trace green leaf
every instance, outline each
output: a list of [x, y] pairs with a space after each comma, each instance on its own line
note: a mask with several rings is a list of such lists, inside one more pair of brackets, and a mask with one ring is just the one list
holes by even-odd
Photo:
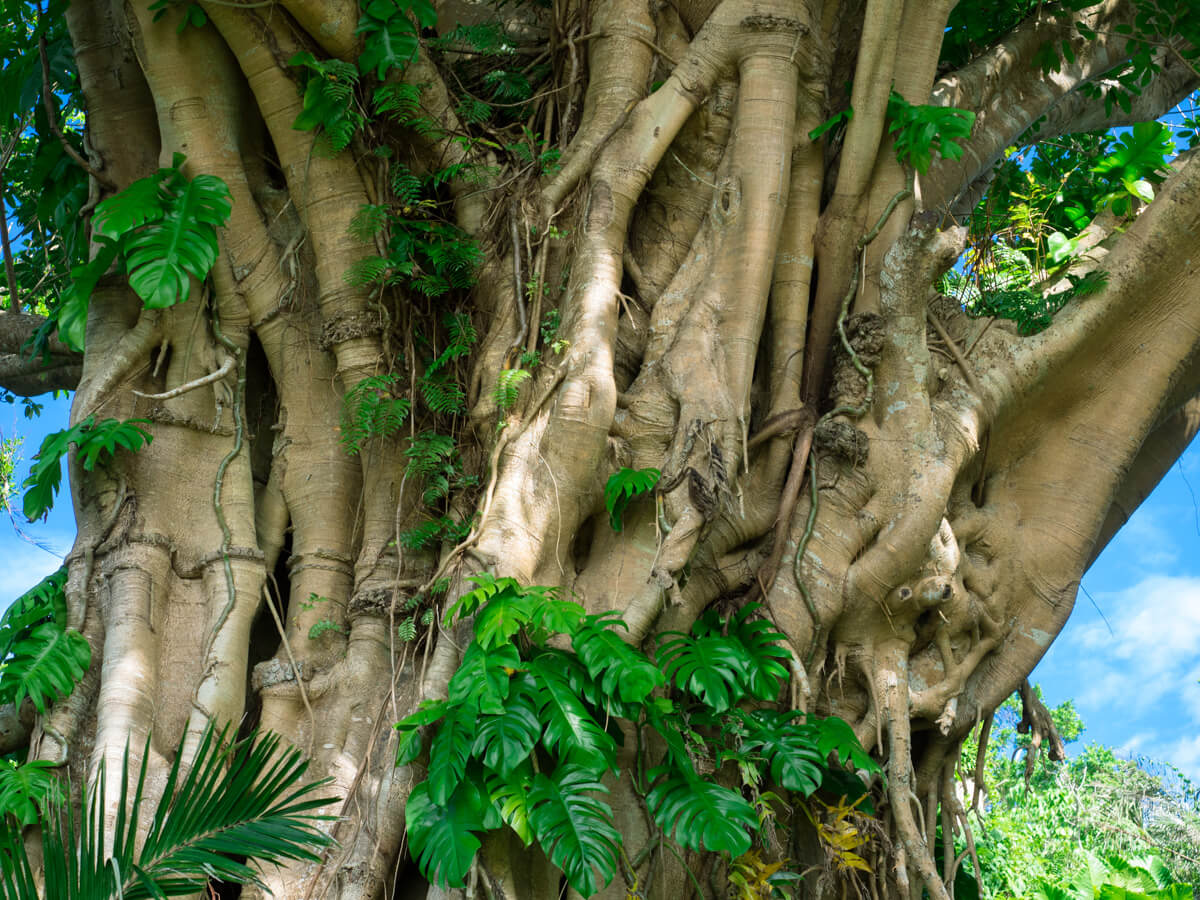
[[624, 703], [641, 703], [657, 688], [666, 683], [662, 671], [641, 653], [622, 640], [613, 628], [626, 626], [615, 612], [585, 617], [572, 638], [572, 645], [591, 677], [600, 681], [601, 691], [608, 696], [619, 696]]
[[521, 593], [521, 586], [513, 578], [503, 577], [498, 579], [486, 572], [473, 576], [468, 576], [466, 580], [476, 584], [476, 588], [462, 595], [450, 608], [445, 615], [444, 621], [447, 627], [457, 618], [471, 616], [486, 601], [503, 592]]
[[[1162, 172], [1168, 168], [1168, 159], [1174, 155], [1174, 146], [1170, 128], [1160, 122], [1138, 122], [1128, 131], [1119, 135], [1116, 149], [1091, 168], [1092, 172], [1103, 175], [1113, 174], [1123, 179], [1150, 179], [1157, 182], [1162, 180]], [[1116, 100], [1124, 106], [1130, 102], [1124, 92], [1119, 92]]]
[[461, 709], [445, 718], [432, 741], [429, 756], [428, 783], [431, 800], [445, 804], [463, 781], [468, 760], [474, 740], [476, 723], [474, 714]]
[[818, 747], [816, 729], [810, 726], [793, 724], [794, 712], [771, 713], [765, 709], [741, 716], [748, 735], [739, 748], [743, 753], [758, 753], [768, 762], [773, 780], [789, 790], [808, 797], [822, 784], [825, 759]]
[[[419, 45], [417, 28], [392, 0], [372, 0], [363, 7], [363, 14], [359, 21], [356, 33], [364, 35], [364, 48], [358, 59], [359, 71], [366, 75], [373, 71], [381, 82], [391, 68], [403, 69], [416, 55]], [[429, 6], [427, 1], [420, 6], [428, 21], [429, 16], [425, 8]], [[432, 14], [432, 22], [436, 25], [436, 13]]]
[[474, 832], [482, 831], [483, 798], [479, 789], [473, 782], [467, 781], [460, 784], [451, 796], [444, 801], [438, 801], [431, 794], [429, 783], [418, 784], [411, 792], [405, 807], [405, 824], [413, 855], [424, 877], [431, 883], [444, 887], [461, 887], [481, 845]]
[[510, 677], [523, 666], [518, 650], [514, 645], [508, 644], [487, 648], [473, 641], [468, 647], [459, 668], [450, 679], [448, 693], [451, 703], [468, 707], [474, 712], [500, 714], [504, 713], [504, 701], [509, 695]]
[[62, 802], [62, 790], [58, 777], [53, 773], [58, 764], [50, 760], [34, 760], [21, 764], [5, 759], [0, 764], [0, 815], [13, 815], [23, 826], [39, 825], [44, 812]]
[[489, 768], [507, 779], [516, 768], [529, 757], [542, 731], [534, 692], [537, 688], [530, 677], [524, 675], [519, 685], [515, 684], [501, 714], [480, 715], [475, 739], [471, 752]]
[[573, 634], [583, 620], [585, 613], [584, 607], [575, 602], [558, 599], [556, 594], [537, 594], [531, 605], [531, 625], [536, 643], [542, 643], [551, 634]]
[[818, 734], [818, 750], [823, 759], [834, 753], [843, 765], [849, 765], [858, 770], [873, 774], [882, 773], [882, 769], [864, 749], [848, 723], [836, 716], [823, 719], [814, 719]]
[[668, 677], [674, 680], [678, 686], [699, 698], [715, 712], [724, 712], [743, 694], [742, 680], [749, 663], [745, 650], [738, 641], [716, 634], [695, 638], [676, 632], [666, 632], [658, 648], [658, 662]]
[[142, 299], [146, 307], [152, 309], [169, 307], [187, 297], [190, 291], [188, 275], [202, 281], [215, 263], [218, 253], [216, 228], [224, 225], [231, 211], [232, 199], [224, 182], [214, 176], [201, 175], [185, 183], [181, 191], [171, 197], [160, 222], [126, 237], [125, 252], [131, 287]]
[[508, 825], [528, 848], [535, 835], [529, 820], [530, 810], [530, 802], [529, 795], [532, 784], [526, 771], [507, 779], [493, 775], [487, 781], [490, 798], [494, 806], [498, 811], [503, 822]]
[[136, 180], [123, 190], [97, 204], [92, 222], [93, 231], [96, 235], [108, 238], [115, 242], [137, 228], [162, 218], [165, 212], [164, 198], [162, 194], [163, 182], [169, 178], [170, 170], [163, 169], [154, 175]]
[[23, 499], [23, 511], [29, 522], [45, 516], [52, 506], [61, 482], [61, 460], [72, 444], [78, 447], [80, 463], [86, 471], [92, 471], [97, 461], [114, 456], [117, 446], [135, 450], [152, 441], [152, 436], [141, 426], [150, 420], [133, 419], [122, 422], [109, 418], [96, 425], [92, 416], [69, 428], [47, 435], [34, 459], [30, 474], [22, 484], [26, 489]]
[[75, 630], [66, 630], [56, 622], [47, 622], [33, 628], [29, 636], [14, 642], [12, 657], [0, 664], [0, 697], [9, 698], [18, 709], [25, 696], [29, 697], [40, 714], [45, 714], [48, 703], [69, 695], [90, 664], [91, 650], [87, 640]]
[[684, 774], [669, 766], [660, 766], [651, 770], [649, 776], [657, 781], [647, 795], [647, 802], [656, 823], [668, 834], [672, 834], [680, 845], [689, 849], [728, 853], [737, 858], [751, 847], [750, 833], [758, 830], [758, 818], [753, 808], [737, 791]]
[[485, 603], [477, 613], [474, 621], [475, 639], [484, 649], [493, 649], [509, 643], [520, 630], [532, 621], [531, 599], [522, 591], [509, 590], [500, 592]]
[[[579, 667], [579, 662], [561, 651], [544, 651], [529, 664], [530, 671], [538, 683], [539, 719], [544, 725], [543, 744], [562, 759], [593, 769], [615, 768], [615, 745], [612, 738], [598, 725], [570, 682], [569, 675], [573, 667]], [[579, 674], [586, 676], [580, 667]]]
[[622, 468], [608, 479], [605, 488], [605, 505], [609, 514], [611, 527], [617, 532], [622, 531], [624, 511], [635, 497], [651, 492], [661, 477], [661, 473], [658, 469], [650, 468], [635, 470], [628, 468]]
[[808, 136], [811, 141], [816, 141], [829, 132], [835, 129], [843, 127], [853, 119], [853, 108], [848, 108], [845, 110], [837, 113], [814, 129], [809, 132]]
[[407, 765], [419, 757], [423, 746], [420, 731], [416, 728], [402, 730], [398, 744], [395, 765], [400, 766]]
[[744, 662], [740, 678], [744, 691], [759, 700], [775, 700], [778, 696], [781, 683], [789, 678], [789, 670], [780, 660], [790, 660], [791, 655], [784, 645], [785, 635], [774, 630], [769, 621], [756, 617], [761, 605], [748, 603], [727, 619], [723, 619], [714, 611], [710, 611], [700, 618], [693, 627], [695, 637], [719, 637], [723, 635], [738, 642], [744, 651]]
[[[177, 153], [174, 165], [135, 182], [123, 191], [99, 204], [93, 224], [95, 232], [118, 245], [125, 260], [131, 286], [142, 299], [147, 308], [166, 308], [186, 297], [190, 291], [189, 276], [203, 281], [217, 259], [218, 247], [215, 229], [224, 225], [231, 211], [232, 201], [227, 186], [216, 176], [202, 175], [190, 180], [179, 172], [185, 158]], [[84, 286], [89, 296], [96, 279], [104, 272], [91, 270], [75, 290], [81, 293]]]
[[613, 825], [611, 808], [596, 795], [609, 793], [590, 771], [576, 766], [564, 765], [556, 769], [551, 778], [539, 773], [535, 778], [529, 796], [529, 818], [539, 842], [552, 862], [563, 871], [571, 887], [584, 896], [591, 896], [610, 883], [616, 872], [617, 858], [622, 843], [620, 835]]

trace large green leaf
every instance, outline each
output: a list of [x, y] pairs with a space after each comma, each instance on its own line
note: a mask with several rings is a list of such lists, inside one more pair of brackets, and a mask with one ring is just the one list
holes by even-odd
[[785, 645], [786, 636], [775, 630], [767, 620], [757, 617], [760, 604], [747, 604], [727, 619], [719, 616], [716, 610], [711, 610], [699, 619], [693, 627], [693, 634], [698, 637], [715, 637], [726, 636], [740, 643], [744, 651], [741, 679], [745, 691], [758, 700], [775, 700], [778, 696], [781, 682], [788, 679], [788, 669], [780, 660], [790, 660], [790, 654]]
[[478, 729], [471, 753], [489, 768], [507, 778], [516, 767], [529, 757], [541, 733], [542, 725], [538, 718], [538, 708], [533, 692], [536, 688], [531, 678], [527, 676], [521, 679], [522, 688], [512, 690], [502, 713], [479, 716]]
[[769, 764], [772, 777], [775, 782], [792, 791], [809, 796], [821, 785], [825, 759], [818, 747], [816, 729], [810, 726], [793, 724], [790, 720], [796, 715], [792, 712], [774, 713], [763, 709], [741, 717], [749, 733], [741, 746], [740, 751], [760, 754]]
[[0, 664], [0, 696], [7, 697], [11, 695], [12, 701], [18, 708], [25, 697], [29, 697], [40, 714], [45, 714], [47, 705], [58, 697], [67, 697], [85, 672], [90, 662], [91, 650], [87, 640], [76, 630], [65, 630], [56, 622], [47, 622], [35, 627], [28, 637], [19, 640], [14, 644], [12, 657]]
[[0, 816], [11, 815], [25, 826], [39, 824], [42, 812], [62, 800], [61, 784], [53, 771], [58, 767], [53, 760], [34, 760], [21, 764], [6, 760], [0, 762]]
[[728, 853], [735, 858], [751, 847], [750, 833], [758, 829], [758, 819], [752, 806], [736, 791], [680, 772], [671, 766], [660, 766], [650, 771], [650, 777], [658, 780], [647, 796], [647, 803], [656, 822], [667, 834], [673, 834], [679, 844], [689, 849]]
[[610, 519], [610, 525], [616, 533], [623, 529], [623, 515], [630, 503], [636, 498], [652, 491], [657, 484], [661, 476], [660, 470], [653, 468], [639, 469], [623, 468], [608, 478], [605, 487], [605, 503]]
[[572, 638], [572, 645], [592, 678], [599, 680], [604, 695], [617, 696], [626, 703], [641, 703], [657, 688], [666, 683], [662, 671], [643, 654], [622, 640], [614, 627], [626, 627], [624, 622], [613, 612], [585, 617]]
[[459, 668], [450, 680], [448, 688], [449, 699], [452, 703], [466, 705], [482, 713], [502, 714], [504, 710], [504, 701], [509, 692], [509, 681], [512, 674], [523, 666], [516, 646], [505, 644], [489, 650], [474, 642], [468, 646]]
[[609, 793], [590, 771], [576, 766], [564, 765], [556, 768], [553, 779], [538, 773], [529, 796], [530, 807], [529, 816], [539, 842], [552, 862], [562, 869], [571, 887], [585, 897], [593, 895], [610, 882], [615, 874], [621, 838], [613, 825], [611, 808], [596, 795]]
[[544, 725], [543, 744], [565, 761], [571, 761], [594, 770], [615, 766], [615, 745], [612, 738], [599, 726], [572, 686], [565, 672], [568, 664], [563, 661], [564, 656], [545, 651], [530, 663], [530, 670], [538, 682], [539, 718]]
[[489, 599], [476, 614], [474, 624], [476, 642], [486, 649], [492, 649], [509, 643], [519, 630], [530, 623], [532, 614], [532, 599], [522, 591], [503, 591]]
[[170, 176], [170, 170], [164, 169], [153, 175], [136, 180], [123, 190], [97, 204], [92, 222], [94, 234], [116, 241], [135, 229], [161, 218], [164, 213], [163, 182]]
[[[515, 579], [508, 577], [497, 578], [487, 573], [481, 573], [465, 579], [477, 585], [474, 589], [461, 595], [458, 599], [446, 612], [444, 620], [448, 627], [456, 618], [470, 616], [485, 603], [502, 594], [521, 595], [522, 587]], [[437, 445], [430, 448], [430, 452], [422, 455], [431, 456], [443, 456], [453, 451], [453, 445], [449, 438], [439, 435], [429, 435], [430, 441], [437, 441]], [[423, 468], [419, 470], [412, 463], [408, 474], [425, 474]], [[412, 459], [418, 442], [414, 440], [414, 447], [406, 452]]]
[[17, 640], [28, 635], [33, 626], [49, 621], [57, 622], [61, 627], [66, 625], [66, 604], [64, 591], [67, 575], [67, 567], [63, 566], [44, 578], [14, 601], [0, 617], [0, 659], [6, 659], [13, 651], [13, 647]]
[[1112, 152], [1093, 167], [1092, 171], [1098, 174], [1110, 174], [1122, 179], [1148, 179], [1155, 182], [1163, 181], [1161, 172], [1168, 167], [1168, 160], [1175, 155], [1175, 148], [1169, 127], [1159, 122], [1137, 122], [1130, 130], [1119, 135], [1117, 145]]
[[[359, 21], [356, 33], [364, 35], [364, 48], [358, 59], [359, 70], [364, 74], [374, 71], [378, 79], [383, 80], [390, 68], [404, 68], [415, 56], [419, 45], [417, 28], [394, 0], [372, 0], [363, 6], [363, 14]], [[429, 0], [402, 3], [406, 8], [411, 6], [423, 23], [431, 26], [436, 24], [436, 14]]]
[[446, 803], [463, 780], [468, 760], [475, 737], [475, 714], [460, 708], [443, 721], [431, 744], [428, 777], [430, 796], [435, 803]]
[[412, 790], [405, 807], [405, 823], [413, 854], [423, 875], [431, 883], [444, 887], [462, 886], [481, 843], [473, 833], [482, 830], [484, 800], [477, 786], [467, 781], [460, 784], [453, 794], [444, 801], [435, 801], [431, 795], [428, 782], [419, 784]]
[[527, 847], [534, 837], [529, 818], [530, 812], [530, 793], [532, 782], [527, 766], [507, 778], [493, 775], [487, 781], [490, 798], [501, 818], [517, 835]]
[[232, 201], [225, 183], [213, 176], [201, 175], [184, 183], [166, 208], [161, 221], [134, 233], [126, 238], [126, 257], [131, 287], [142, 299], [147, 308], [166, 308], [187, 297], [190, 289], [189, 276], [203, 280], [214, 265], [218, 254], [216, 228], [222, 226], [230, 214]]
[[749, 663], [745, 648], [737, 641], [716, 633], [697, 638], [675, 632], [666, 632], [669, 638], [660, 643], [658, 650], [658, 660], [668, 677], [674, 679], [679, 687], [695, 695], [717, 712], [725, 711], [743, 695], [742, 679]]
[[881, 767], [865, 750], [849, 724], [837, 717], [830, 717], [814, 721], [818, 732], [818, 749], [823, 759], [833, 754], [844, 764], [869, 773], [882, 773]]

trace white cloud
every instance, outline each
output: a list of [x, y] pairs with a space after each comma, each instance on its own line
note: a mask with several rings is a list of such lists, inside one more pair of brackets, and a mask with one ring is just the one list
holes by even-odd
[[[58, 569], [62, 563], [61, 557], [26, 541], [14, 534], [4, 535], [0, 546], [0, 612], [7, 608], [10, 603], [34, 585], [42, 578]], [[56, 540], [50, 545], [57, 549], [64, 542]], [[0, 523], [0, 528], [6, 527]]]
[[1200, 734], [1191, 736], [1182, 737], [1171, 743], [1165, 745], [1164, 755], [1166, 759], [1178, 768], [1187, 776], [1193, 780], [1200, 780]]
[[[1084, 718], [1117, 716], [1130, 725], [1160, 709], [1168, 708], [1177, 725], [1200, 731], [1200, 577], [1177, 577], [1156, 574], [1123, 591], [1096, 597], [1113, 630], [1101, 622], [1087, 623], [1066, 638], [1072, 646], [1062, 648], [1070, 658], [1060, 657], [1059, 664], [1072, 667], [1076, 683], [1082, 686], [1076, 698]], [[1162, 756], [1183, 768], [1186, 761], [1200, 772], [1200, 737], [1191, 746], [1181, 742], [1163, 745], [1148, 734], [1129, 738], [1122, 749]]]
[[1157, 736], [1154, 732], [1144, 731], [1133, 735], [1113, 751], [1119, 756], [1124, 757], [1133, 757], [1144, 751], [1142, 749], [1156, 740]]

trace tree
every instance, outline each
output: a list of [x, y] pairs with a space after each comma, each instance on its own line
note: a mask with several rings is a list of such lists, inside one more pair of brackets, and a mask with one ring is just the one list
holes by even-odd
[[[247, 716], [312, 754], [312, 774], [334, 779], [337, 851], [263, 873], [277, 897], [389, 895], [401, 860], [405, 804], [428, 756], [395, 767], [395, 722], [445, 694], [471, 636], [470, 618], [443, 625], [443, 614], [480, 573], [565, 591], [591, 614], [617, 609], [633, 646], [652, 648], [665, 631], [685, 632], [712, 603], [730, 615], [753, 602], [785, 638], [793, 707], [843, 718], [886, 770], [865, 873], [830, 873], [886, 896], [947, 896], [934, 838], [967, 826], [952, 778], [964, 736], [1020, 685], [1069, 616], [1081, 572], [1196, 432], [1200, 163], [1155, 122], [1197, 88], [1197, 23], [1186, 0], [782, 2], [501, 4], [279, 1], [5, 4], [5, 199], [24, 231], [5, 251], [9, 310], [0, 323], [10, 392], [75, 388], [71, 430], [41, 451], [24, 505], [36, 517], [54, 497], [57, 460], [67, 452], [79, 534], [67, 566], [68, 624], [87, 638], [95, 662], [74, 691], [42, 719], [30, 752], [78, 776], [147, 743], [152, 790], [180, 737]], [[658, 841], [629, 778], [608, 783], [629, 883], [664, 897], [735, 869]], [[560, 876], [508, 836], [487, 839], [468, 880], [472, 896], [551, 897]], [[822, 837], [795, 805], [762, 857], [804, 868], [822, 855]]]
[[[986, 773], [978, 787], [967, 784], [979, 822], [974, 837], [985, 895], [997, 897], [1055, 896], [1088, 877], [1098, 889], [1097, 868], [1126, 869], [1132, 860], [1162, 874], [1159, 880], [1194, 886], [1200, 876], [1195, 852], [1197, 828], [1196, 793], [1194, 785], [1171, 765], [1147, 759], [1119, 759], [1111, 748], [1093, 743], [1062, 765], [1031, 749], [1032, 736], [1015, 731], [1022, 716], [1016, 695], [998, 708], [981, 754], [976, 733], [965, 744], [964, 753], [981, 761], [976, 771]], [[1049, 711], [1064, 742], [1069, 743], [1081, 736], [1085, 726], [1069, 700]], [[955, 850], [964, 860], [964, 875], [971, 875], [962, 845]]]

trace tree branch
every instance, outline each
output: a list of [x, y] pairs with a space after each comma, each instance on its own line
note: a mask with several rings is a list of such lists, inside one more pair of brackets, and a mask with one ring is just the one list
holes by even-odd
[[67, 156], [73, 160], [101, 185], [108, 190], [116, 192], [117, 188], [113, 181], [95, 169], [67, 140], [58, 123], [58, 114], [53, 97], [45, 36], [39, 35], [38, 44], [42, 78], [42, 87], [41, 96], [49, 128], [62, 147]]
[[33, 315], [9, 314], [0, 316], [0, 387], [20, 396], [34, 396], [53, 390], [74, 390], [80, 378], [83, 355], [72, 350], [56, 338], [51, 338], [47, 343], [48, 359], [33, 358], [24, 347], [39, 327], [46, 321], [44, 317]]
[[[993, 166], [1005, 150], [1041, 116], [1082, 85], [1104, 74], [1126, 57], [1127, 37], [1112, 32], [1115, 25], [1128, 23], [1132, 16], [1132, 4], [1125, 0], [1107, 0], [1099, 6], [1074, 15], [1033, 15], [981, 56], [936, 83], [930, 102], [975, 111], [977, 118], [971, 139], [962, 144], [964, 153], [960, 160], [938, 159], [918, 185], [919, 206], [934, 209], [952, 201], [968, 185]], [[1047, 77], [1037, 62], [1038, 51], [1049, 41], [1056, 49], [1067, 43], [1075, 56], [1073, 63], [1061, 58], [1059, 71]], [[1074, 27], [1078, 21], [1099, 34], [1089, 41]]]
[[1159, 61], [1161, 70], [1139, 95], [1131, 98], [1131, 109], [1128, 113], [1114, 108], [1110, 114], [1106, 113], [1103, 98], [1091, 98], [1077, 91], [1070, 93], [1051, 108], [1033, 136], [1036, 141], [1051, 140], [1061, 135], [1124, 126], [1157, 119], [1178, 105], [1200, 86], [1200, 76], [1174, 54], [1165, 53]]

